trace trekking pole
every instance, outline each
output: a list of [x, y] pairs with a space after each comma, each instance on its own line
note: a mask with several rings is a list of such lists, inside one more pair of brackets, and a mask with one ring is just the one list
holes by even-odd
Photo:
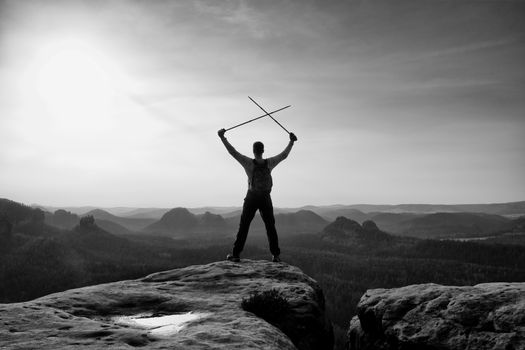
[[286, 133], [290, 134], [290, 132], [274, 118], [272, 117], [270, 113], [266, 112], [266, 110], [262, 107], [254, 100], [249, 96], [248, 97], [248, 98], [269, 116], [274, 121], [284, 130], [285, 130]]
[[234, 126], [224, 130], [227, 131], [228, 131], [238, 127], [256, 120], [260, 119], [264, 117], [269, 116], [271, 117], [271, 114], [273, 114], [283, 110], [287, 108], [291, 107], [291, 105], [289, 105], [279, 109], [269, 112], [264, 111], [266, 114], [252, 119]]

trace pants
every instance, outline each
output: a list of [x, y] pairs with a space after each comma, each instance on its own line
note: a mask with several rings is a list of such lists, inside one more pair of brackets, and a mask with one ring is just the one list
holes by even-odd
[[265, 225], [270, 248], [272, 255], [280, 255], [280, 251], [278, 242], [278, 238], [275, 226], [275, 221], [272, 202], [270, 194], [257, 194], [249, 190], [244, 200], [243, 210], [241, 216], [238, 233], [234, 244], [233, 251], [233, 256], [239, 256], [243, 249], [246, 241], [250, 225], [257, 210], [259, 210]]

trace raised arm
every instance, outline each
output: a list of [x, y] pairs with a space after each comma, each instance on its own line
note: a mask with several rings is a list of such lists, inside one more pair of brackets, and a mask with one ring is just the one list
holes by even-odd
[[270, 167], [273, 168], [277, 165], [282, 161], [287, 158], [293, 146], [295, 141], [297, 141], [297, 137], [292, 132], [288, 135], [290, 136], [290, 140], [288, 144], [284, 150], [279, 154], [275, 156], [270, 158], [269, 161], [271, 162]]
[[228, 141], [224, 135], [225, 133], [225, 129], [218, 130], [218, 134], [222, 142], [230, 155], [234, 158], [240, 163], [244, 166], [247, 162], [250, 162], [250, 158], [238, 152]]

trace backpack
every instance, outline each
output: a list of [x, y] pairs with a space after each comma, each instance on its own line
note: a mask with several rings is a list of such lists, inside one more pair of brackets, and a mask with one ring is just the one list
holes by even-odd
[[270, 170], [268, 166], [268, 162], [265, 158], [264, 164], [259, 164], [253, 159], [254, 167], [251, 180], [251, 184], [250, 189], [255, 192], [260, 193], [270, 193], [273, 184]]

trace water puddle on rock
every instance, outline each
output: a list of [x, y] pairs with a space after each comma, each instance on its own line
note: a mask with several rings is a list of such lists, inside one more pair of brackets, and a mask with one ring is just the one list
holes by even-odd
[[150, 314], [141, 314], [130, 316], [117, 316], [112, 319], [116, 324], [128, 326], [145, 329], [148, 329], [150, 334], [156, 336], [169, 336], [177, 333], [185, 327], [188, 322], [197, 320], [210, 315], [209, 313], [197, 313], [189, 312], [184, 314], [166, 315], [154, 317]]

